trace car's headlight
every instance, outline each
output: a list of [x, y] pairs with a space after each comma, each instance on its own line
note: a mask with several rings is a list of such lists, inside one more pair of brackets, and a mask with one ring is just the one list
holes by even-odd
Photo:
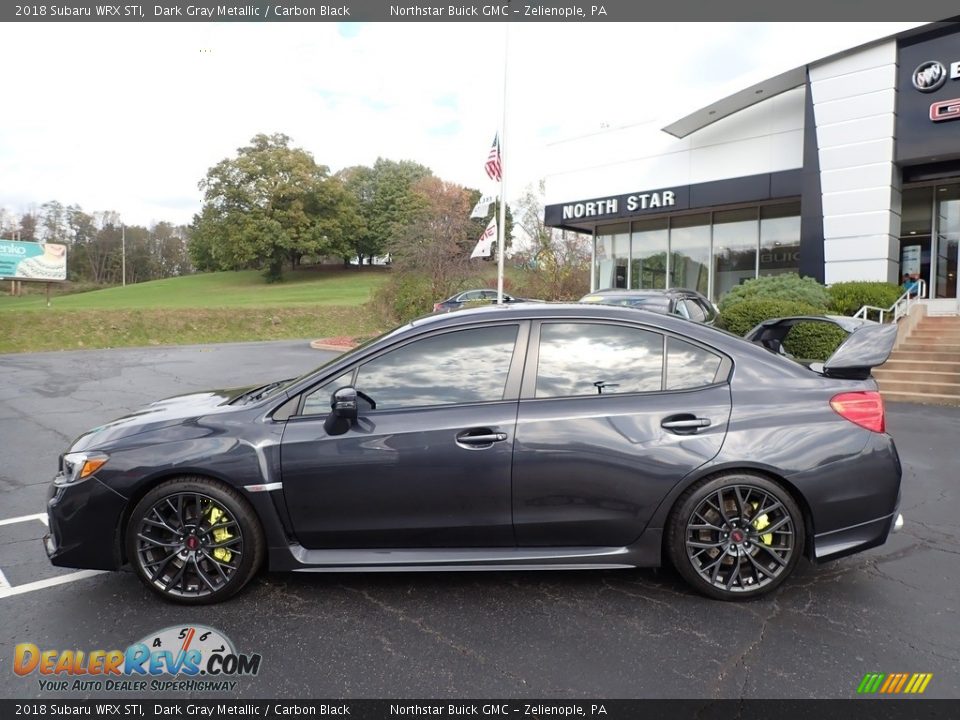
[[86, 479], [91, 476], [108, 461], [109, 456], [103, 453], [93, 453], [79, 452], [65, 454], [63, 458], [62, 469], [55, 479], [55, 483], [60, 486], [72, 485]]

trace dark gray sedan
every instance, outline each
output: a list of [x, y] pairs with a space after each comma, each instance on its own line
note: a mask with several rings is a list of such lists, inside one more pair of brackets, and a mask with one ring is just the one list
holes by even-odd
[[881, 545], [898, 523], [901, 470], [893, 440], [885, 433], [883, 405], [869, 371], [888, 354], [893, 340], [886, 326], [858, 327], [825, 364], [809, 367], [727, 333], [670, 316], [614, 306], [520, 304], [431, 316], [405, 325], [297, 379], [242, 390], [214, 391], [168, 399], [84, 434], [60, 458], [60, 469], [50, 490], [48, 552], [55, 565], [113, 570], [129, 562], [148, 587], [171, 601], [206, 604], [239, 592], [261, 568], [304, 571], [622, 568], [659, 565], [666, 557], [696, 590], [718, 599], [752, 598], [773, 590], [787, 578], [803, 556], [820, 562]]
[[636, 289], [632, 290], [618, 289], [597, 290], [581, 298], [580, 302], [627, 306], [665, 314], [672, 314], [692, 321], [710, 325], [715, 323], [718, 315], [717, 308], [702, 294], [694, 290], [679, 288], [669, 289]]

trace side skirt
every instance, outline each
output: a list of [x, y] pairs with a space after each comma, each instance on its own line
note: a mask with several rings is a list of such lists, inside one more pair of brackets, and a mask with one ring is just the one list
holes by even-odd
[[324, 572], [474, 571], [592, 569], [619, 569], [637, 567], [655, 567], [660, 565], [662, 531], [650, 529], [633, 544], [624, 547], [494, 548], [348, 549], [307, 549], [298, 545], [270, 548], [269, 565], [272, 571]]

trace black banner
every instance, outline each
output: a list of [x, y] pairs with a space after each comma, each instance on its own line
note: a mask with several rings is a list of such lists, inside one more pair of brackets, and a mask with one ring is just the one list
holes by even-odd
[[[822, 20], [851, 21], [918, 21], [916, 6], [896, 0], [838, 3], [833, 0], [808, 0], [802, 3], [779, 2], [773, 3], [763, 0], [730, 0], [720, 3], [710, 0], [678, 0], [668, 3], [642, 3], [635, 0], [610, 0], [521, 2], [517, 0], [502, 0], [490, 2], [459, 1], [434, 3], [415, 0], [349, 0], [345, 2], [306, 0], [157, 0], [148, 3], [117, 0], [118, 4], [93, 0], [37, 0], [33, 2], [3, 3], [0, 7], [0, 21], [68, 22], [223, 22], [227, 21], [280, 22], [370, 21], [568, 22], [681, 21], [799, 21]], [[944, 19], [956, 14], [956, 0], [929, 0], [922, 8], [922, 20]]]
[[837, 700], [515, 700], [492, 699], [472, 700], [237, 700], [223, 701], [197, 700], [147, 700], [139, 698], [105, 701], [73, 700], [42, 700], [32, 701], [0, 700], [0, 719], [50, 717], [136, 718], [146, 720], [176, 717], [209, 718], [359, 718], [363, 719], [432, 717], [453, 718], [475, 717], [498, 718], [592, 718], [609, 720], [809, 720], [953, 720], [960, 715], [960, 700], [889, 699]]

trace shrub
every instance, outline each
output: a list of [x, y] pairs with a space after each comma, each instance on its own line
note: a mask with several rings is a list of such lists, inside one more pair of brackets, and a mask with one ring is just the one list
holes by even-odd
[[891, 307], [903, 292], [899, 286], [885, 282], [852, 281], [836, 283], [827, 288], [830, 299], [829, 309], [834, 313], [851, 316], [865, 305], [869, 305], [885, 309]]
[[718, 326], [738, 335], [743, 336], [760, 322], [768, 319], [787, 316], [806, 315], [819, 316], [823, 314], [823, 310], [810, 304], [787, 300], [760, 298], [755, 298], [742, 301], [726, 309], [722, 309], [717, 322]]
[[435, 302], [443, 298], [436, 297], [430, 279], [422, 275], [411, 273], [398, 273], [391, 276], [389, 280], [380, 287], [374, 295], [373, 304], [380, 318], [387, 324], [403, 323], [430, 312]]
[[[822, 316], [823, 312], [812, 305], [790, 301], [758, 298], [741, 302], [721, 313], [718, 322], [719, 326], [738, 335], [744, 335], [761, 322], [773, 318], [795, 316]], [[813, 321], [805, 323], [799, 323], [792, 328], [784, 340], [784, 349], [797, 359], [815, 361], [822, 361], [829, 357], [847, 336], [846, 332], [832, 324]]]
[[738, 304], [750, 300], [762, 299], [788, 301], [809, 305], [823, 312], [829, 307], [830, 298], [826, 289], [812, 278], [802, 278], [796, 274], [790, 273], [753, 279], [735, 287], [721, 299], [719, 305], [721, 313]]
[[814, 322], [796, 324], [790, 331], [784, 340], [784, 349], [797, 359], [815, 361], [824, 361], [832, 354], [848, 335], [844, 330], [834, 324]]

